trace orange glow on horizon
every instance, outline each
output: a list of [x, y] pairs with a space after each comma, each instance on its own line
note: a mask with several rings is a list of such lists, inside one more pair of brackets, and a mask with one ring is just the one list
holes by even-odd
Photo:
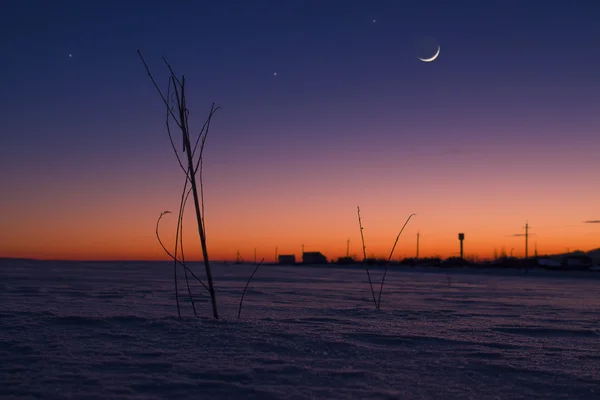
[[[468, 163], [453, 162], [429, 174], [429, 179], [413, 179], [410, 174], [396, 175], [397, 168], [383, 161], [374, 168], [346, 165], [320, 171], [321, 165], [310, 164], [307, 168], [287, 171], [271, 168], [249, 176], [217, 169], [209, 163], [205, 182], [206, 222], [209, 256], [215, 260], [235, 260], [238, 250], [246, 261], [253, 261], [255, 247], [258, 260], [274, 261], [276, 246], [279, 254], [295, 254], [299, 260], [303, 243], [306, 251], [320, 251], [330, 260], [346, 254], [346, 240], [350, 239], [350, 254], [362, 260], [362, 254], [356, 208], [360, 204], [368, 257], [387, 258], [399, 230], [410, 213], [416, 213], [401, 236], [393, 258], [413, 257], [416, 252], [416, 233], [420, 232], [420, 256], [453, 256], [459, 253], [458, 232], [465, 232], [464, 255], [489, 258], [502, 249], [517, 256], [524, 256], [524, 238], [511, 236], [524, 233], [525, 221], [530, 223], [529, 255], [533, 255], [536, 242], [539, 254], [560, 253], [577, 249], [587, 250], [600, 247], [600, 224], [584, 224], [584, 220], [597, 219], [597, 186], [581, 184], [596, 177], [591, 170], [579, 176], [579, 181], [565, 181], [557, 191], [550, 168], [536, 178], [536, 185], [529, 184], [533, 177], [512, 183], [507, 171], [490, 169], [485, 174], [470, 166], [482, 160], [468, 156]], [[57, 188], [50, 184], [24, 188], [18, 203], [8, 204], [0, 236], [0, 257], [87, 260], [168, 260], [155, 237], [156, 219], [166, 208], [176, 213], [180, 199], [181, 173], [169, 163], [170, 168], [153, 179], [140, 179], [137, 170], [118, 178], [95, 176], [96, 185], [83, 190], [75, 183]], [[186, 259], [202, 259], [192, 202], [186, 208], [184, 239]], [[169, 214], [163, 218], [160, 229], [164, 241], [172, 250], [177, 214]], [[411, 160], [405, 164], [413, 169], [429, 169], [427, 161]]]
[[[336, 219], [336, 213], [329, 214], [333, 223], [319, 225], [319, 219], [303, 216], [290, 217], [284, 226], [275, 226], [254, 232], [253, 226], [260, 226], [259, 222], [250, 217], [250, 223], [230, 232], [226, 223], [218, 226], [207, 221], [207, 232], [209, 256], [212, 260], [234, 261], [238, 251], [245, 262], [254, 262], [254, 248], [258, 261], [264, 257], [266, 262], [273, 262], [276, 254], [294, 254], [297, 260], [301, 260], [302, 244], [306, 251], [320, 251], [330, 260], [346, 255], [346, 240], [350, 240], [349, 254], [359, 261], [363, 258], [360, 235], [357, 222], [351, 212], [344, 210], [338, 217], [346, 213], [348, 220]], [[66, 226], [58, 232], [52, 232], [48, 225], [33, 232], [23, 229], [8, 236], [1, 236], [0, 257], [72, 260], [170, 260], [160, 246], [155, 236], [155, 219], [137, 225], [120, 224], [117, 230], [113, 228], [115, 222], [108, 219], [84, 229], [70, 229]], [[417, 214], [407, 226], [399, 240], [392, 259], [396, 260], [416, 256], [416, 232], [420, 232], [419, 257], [446, 257], [459, 255], [458, 232], [465, 232], [464, 251], [466, 257], [476, 256], [480, 259], [489, 259], [503, 252], [523, 258], [525, 250], [525, 237], [511, 235], [523, 233], [518, 222], [511, 224], [504, 222], [504, 230], [497, 226], [493, 229], [472, 222], [463, 224], [463, 229], [455, 229], [450, 224], [438, 226], [437, 230], [427, 229], [428, 219]], [[532, 225], [529, 241], [529, 256], [533, 256], [536, 246], [539, 255], [597, 248], [600, 238], [599, 225], [585, 225], [556, 229], [537, 229]], [[388, 223], [381, 219], [374, 221], [374, 214], [362, 211], [367, 257], [387, 258], [400, 228], [405, 220], [404, 216]], [[184, 244], [186, 260], [201, 260], [202, 256], [195, 221], [190, 212], [185, 221]], [[162, 239], [169, 250], [173, 251], [174, 244], [175, 216], [164, 216], [160, 229]], [[508, 235], [492, 232], [495, 230], [509, 233]]]

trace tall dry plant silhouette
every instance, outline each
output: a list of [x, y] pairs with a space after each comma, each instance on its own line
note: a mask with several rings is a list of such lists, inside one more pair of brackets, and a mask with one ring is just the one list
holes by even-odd
[[383, 290], [383, 288], [387, 273], [389, 264], [390, 263], [395, 249], [399, 239], [404, 229], [410, 220], [415, 214], [413, 213], [409, 215], [409, 216], [402, 227], [397, 236], [394, 243], [389, 256], [381, 283], [380, 288], [377, 304], [377, 309], [380, 309], [381, 303], [381, 297]]
[[363, 255], [363, 264], [365, 268], [367, 275], [375, 307], [378, 311], [380, 309], [381, 301], [381, 297], [388, 269], [390, 263], [395, 249], [397, 245], [399, 239], [404, 229], [410, 220], [415, 214], [413, 213], [409, 215], [401, 229], [398, 234], [393, 245], [387, 261], [385, 269], [380, 285], [379, 294], [376, 299], [375, 293], [372, 282], [371, 275], [367, 263], [366, 248], [364, 236], [364, 229], [362, 223], [361, 215], [359, 206], [357, 206], [358, 219], [361, 236]]
[[362, 244], [363, 256], [363, 265], [367, 274], [368, 280], [370, 287], [372, 295], [373, 300], [376, 308], [378, 309], [378, 304], [376, 299], [374, 290], [371, 277], [367, 263], [366, 248], [364, 237], [362, 221], [360, 212], [360, 208], [361, 207], [357, 206], [357, 212], [360, 231]]
[[[137, 52], [154, 86], [158, 92], [166, 108], [166, 127], [170, 142], [180, 167], [185, 175], [185, 180], [179, 210], [174, 254], [168, 251], [160, 238], [159, 229], [160, 219], [170, 211], [162, 212], [157, 221], [156, 234], [159, 242], [165, 251], [174, 261], [174, 275], [177, 307], [179, 316], [181, 316], [177, 283], [177, 265], [183, 266], [189, 293], [194, 311], [196, 314], [195, 306], [189, 285], [188, 272], [192, 274], [208, 291], [211, 297], [213, 317], [219, 319], [216, 297], [206, 242], [203, 179], [203, 154], [211, 120], [214, 114], [218, 109], [213, 104], [206, 120], [192, 147], [190, 138], [189, 115], [185, 94], [185, 75], [178, 78], [169, 64], [164, 57], [162, 58], [169, 71], [168, 87], [166, 95], [162, 92], [151, 73], [139, 49]], [[207, 286], [186, 266], [185, 261], [182, 238], [183, 228], [183, 216], [188, 197], [191, 192], [193, 199], [200, 242], [206, 274]], [[183, 144], [182, 152], [186, 157], [183, 163], [173, 139], [170, 122], [174, 122], [181, 132]], [[181, 251], [181, 260], [176, 254]]]

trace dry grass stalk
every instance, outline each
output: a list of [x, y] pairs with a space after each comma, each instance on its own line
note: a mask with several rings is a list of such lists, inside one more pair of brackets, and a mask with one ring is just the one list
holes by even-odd
[[363, 264], [365, 268], [367, 275], [372, 295], [373, 300], [376, 308], [378, 308], [378, 304], [375, 297], [375, 294], [373, 286], [372, 281], [368, 267], [366, 263], [367, 256], [366, 255], [366, 249], [361, 218], [360, 212], [360, 208], [358, 205], [357, 208], [358, 219], [360, 230], [362, 243], [363, 255]]
[[241, 314], [242, 305], [247, 288], [250, 282], [260, 266], [263, 263], [264, 259], [263, 257], [262, 259], [256, 266], [248, 281], [247, 281], [241, 296], [239, 305], [238, 314], [237, 318], [239, 319]]
[[[218, 108], [212, 107], [204, 126], [197, 139], [193, 150], [191, 145], [188, 121], [189, 115], [185, 94], [185, 77], [177, 78], [171, 67], [163, 57], [163, 59], [170, 72], [168, 93], [166, 98], [157, 84], [139, 50], [137, 51], [152, 82], [157, 90], [167, 109], [166, 123], [170, 141], [180, 166], [186, 175], [186, 186], [188, 181], [191, 185], [191, 192], [193, 198], [199, 236], [205, 268], [209, 292], [211, 297], [213, 315], [215, 319], [219, 319], [216, 298], [206, 243], [204, 216], [203, 186], [201, 181], [201, 192], [199, 196], [196, 180], [196, 173], [202, 178], [202, 159], [205, 142], [212, 117]], [[184, 167], [171, 135], [169, 121], [171, 117], [181, 131], [183, 142], [183, 151], [187, 157], [187, 168]], [[195, 162], [193, 158], [200, 140], [201, 144], [199, 159]], [[181, 224], [178, 223], [177, 237], [179, 237]], [[179, 223], [183, 212], [183, 206], [180, 210]], [[178, 257], [173, 256], [175, 265]], [[175, 101], [170, 98], [174, 97]]]
[[410, 220], [415, 214], [414, 213], [409, 215], [409, 216], [405, 222], [397, 236], [387, 261], [385, 270], [382, 278], [378, 299], [376, 306], [377, 309], [380, 309], [381, 301], [381, 297], [385, 280], [387, 274], [389, 263], [390, 263], [395, 249], [399, 239], [403, 231]]

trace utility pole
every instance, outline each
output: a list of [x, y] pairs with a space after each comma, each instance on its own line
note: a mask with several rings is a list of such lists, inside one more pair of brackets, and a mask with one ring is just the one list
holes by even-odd
[[254, 248], [254, 263], [256, 263], [256, 248]]
[[528, 259], [528, 243], [529, 229], [528, 222], [526, 222], [525, 229], [525, 259]]
[[347, 245], [346, 258], [350, 257], [349, 256], [349, 249], [350, 239], [347, 239]]
[[418, 261], [419, 257], [419, 246], [420, 234], [418, 231], [417, 235], [416, 250], [416, 258]]

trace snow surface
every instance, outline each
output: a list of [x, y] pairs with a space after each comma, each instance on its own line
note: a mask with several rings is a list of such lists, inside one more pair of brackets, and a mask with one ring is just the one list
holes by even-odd
[[[246, 294], [241, 319], [236, 320], [240, 294], [253, 265], [213, 264], [221, 321], [212, 320], [208, 293], [192, 280], [199, 316], [194, 318], [182, 275], [179, 280], [184, 318], [176, 319], [171, 263], [16, 261], [0, 261], [0, 399], [42, 398], [47, 399], [247, 399], [350, 399], [600, 399], [600, 273], [581, 273], [420, 269], [390, 269], [382, 297], [382, 310], [375, 310], [364, 270], [358, 268], [261, 266]], [[378, 289], [382, 268], [371, 270]], [[203, 278], [203, 267], [196, 263], [190, 267]]]

